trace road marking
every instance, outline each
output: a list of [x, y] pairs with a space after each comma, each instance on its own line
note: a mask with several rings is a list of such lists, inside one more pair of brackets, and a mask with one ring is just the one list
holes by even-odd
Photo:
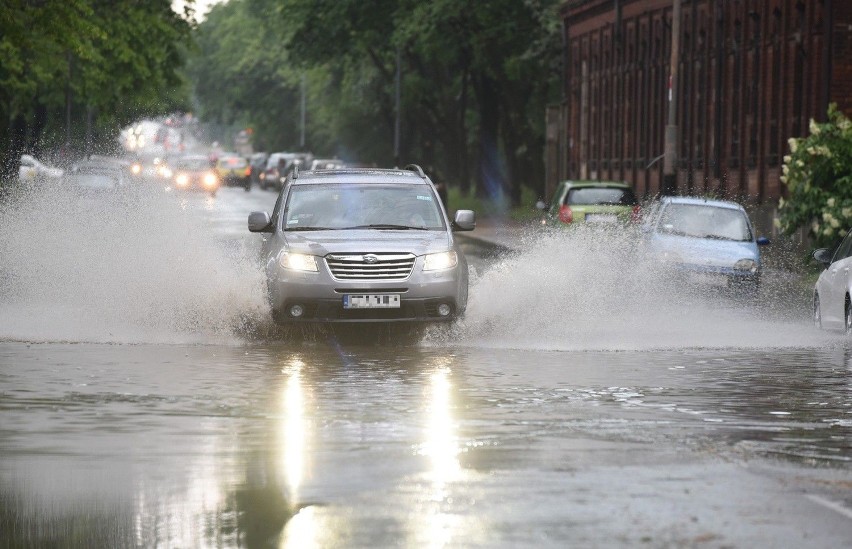
[[832, 510], [852, 520], [852, 510], [849, 509], [840, 504], [826, 499], [816, 495], [811, 494], [807, 494], [806, 497], [814, 502]]

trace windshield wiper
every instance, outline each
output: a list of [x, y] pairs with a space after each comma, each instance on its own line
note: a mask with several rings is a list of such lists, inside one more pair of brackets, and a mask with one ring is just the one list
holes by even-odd
[[300, 227], [296, 226], [283, 229], [286, 231], [313, 231], [336, 230], [340, 230], [339, 228], [325, 227], [319, 227], [309, 226], [311, 227], [304, 226]]
[[346, 227], [346, 229], [386, 229], [409, 230], [429, 230], [425, 227], [420, 227], [404, 225], [388, 224], [370, 224], [366, 225], [361, 225], [349, 227]]
[[716, 240], [735, 241], [736, 239], [730, 237], [726, 237], [721, 235], [715, 234], [706, 234], [701, 236], [701, 238], [711, 239]]

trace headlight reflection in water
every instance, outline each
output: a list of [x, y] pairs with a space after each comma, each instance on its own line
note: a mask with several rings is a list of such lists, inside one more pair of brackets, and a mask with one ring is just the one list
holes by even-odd
[[307, 420], [304, 415], [305, 405], [305, 392], [302, 381], [302, 371], [305, 363], [299, 358], [293, 358], [283, 371], [288, 376], [282, 400], [282, 419], [280, 425], [280, 441], [281, 469], [283, 473], [288, 499], [293, 505], [299, 501], [299, 491], [305, 475], [305, 460], [308, 450], [307, 446], [308, 430]]
[[425, 503], [424, 509], [429, 511], [417, 517], [413, 530], [417, 539], [413, 540], [418, 545], [426, 544], [431, 547], [443, 547], [450, 543], [460, 535], [462, 517], [447, 510], [453, 503], [451, 484], [462, 479], [463, 471], [458, 458], [460, 451], [457, 433], [457, 421], [453, 414], [453, 395], [452, 372], [449, 366], [449, 360], [441, 359], [430, 376], [426, 397], [426, 426], [425, 439], [419, 450], [419, 454], [429, 458], [430, 469], [427, 474], [429, 484], [424, 495]]
[[[304, 416], [310, 397], [307, 393], [302, 375], [305, 365], [301, 358], [293, 357], [282, 371], [288, 377], [281, 400], [282, 412], [279, 431], [280, 447], [280, 469], [283, 473], [287, 496], [291, 509], [295, 512], [300, 503], [300, 489], [309, 472], [308, 458], [310, 449], [309, 442], [309, 420]], [[280, 536], [279, 547], [284, 548], [318, 547], [320, 530], [316, 509], [311, 505], [299, 510], [287, 523]]]

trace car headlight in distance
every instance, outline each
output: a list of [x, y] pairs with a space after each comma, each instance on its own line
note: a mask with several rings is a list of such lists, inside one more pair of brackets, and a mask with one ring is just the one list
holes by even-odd
[[744, 272], [752, 273], [756, 273], [758, 269], [757, 262], [752, 259], [741, 259], [734, 264], [734, 270]]
[[183, 187], [188, 185], [189, 181], [187, 174], [179, 174], [175, 179], [175, 183], [179, 186]]
[[454, 268], [458, 263], [458, 257], [456, 251], [450, 251], [426, 255], [423, 270], [428, 271], [444, 270]]
[[279, 258], [279, 262], [281, 266], [287, 269], [305, 272], [317, 272], [317, 266], [315, 257], [311, 255], [286, 252], [282, 252]]
[[208, 187], [212, 187], [218, 185], [218, 179], [216, 175], [208, 172], [204, 175], [203, 180], [204, 185]]

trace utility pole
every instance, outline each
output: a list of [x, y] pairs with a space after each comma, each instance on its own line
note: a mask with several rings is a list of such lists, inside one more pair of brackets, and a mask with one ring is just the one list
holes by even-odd
[[678, 144], [677, 106], [678, 94], [678, 74], [680, 51], [681, 0], [673, 0], [672, 29], [672, 38], [671, 47], [667, 123], [665, 131], [662, 195], [675, 195], [677, 191]]

